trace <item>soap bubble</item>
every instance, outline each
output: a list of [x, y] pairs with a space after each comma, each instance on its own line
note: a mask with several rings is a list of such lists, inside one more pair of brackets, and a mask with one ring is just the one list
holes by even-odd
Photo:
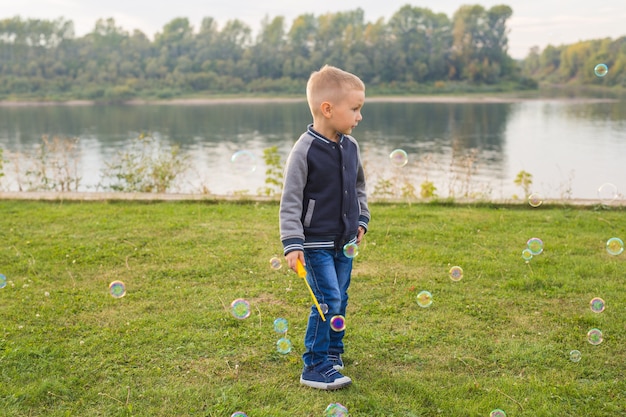
[[359, 252], [358, 249], [359, 249], [357, 244], [353, 242], [352, 243], [348, 243], [344, 245], [343, 250], [344, 255], [349, 258], [353, 258], [357, 256]]
[[604, 311], [605, 307], [605, 303], [603, 299], [598, 297], [594, 297], [590, 302], [590, 306], [591, 310], [595, 313], [600, 313]]
[[231, 304], [231, 312], [234, 317], [241, 320], [245, 319], [249, 317], [251, 313], [250, 304], [247, 300], [240, 298], [234, 300]]
[[7, 280], [5, 275], [1, 274], [0, 275], [0, 289], [3, 288], [5, 288], [7, 284]]
[[241, 174], [254, 172], [256, 169], [256, 158], [254, 154], [250, 151], [246, 150], [241, 150], [234, 153], [231, 157], [231, 163], [232, 169], [236, 172]]
[[603, 183], [598, 189], [598, 196], [601, 203], [605, 205], [609, 204], [618, 198], [618, 192], [617, 188], [614, 184], [608, 183]]
[[327, 406], [327, 407], [325, 411], [325, 417], [347, 417], [348, 415], [348, 411], [346, 407], [339, 403], [332, 403]]
[[247, 417], [247, 414], [241, 411], [238, 411], [232, 414], [231, 413], [231, 417]]
[[575, 363], [579, 362], [581, 360], [582, 356], [581, 352], [578, 350], [571, 350], [569, 354], [570, 361], [574, 362]]
[[459, 266], [454, 266], [450, 268], [449, 273], [450, 279], [454, 281], [460, 281], [463, 277], [463, 269]]
[[597, 77], [605, 77], [608, 73], [608, 67], [606, 64], [602, 63], [598, 64], [594, 67], [594, 72]]
[[291, 351], [292, 347], [292, 344], [290, 340], [284, 337], [278, 340], [276, 344], [277, 348], [277, 351], [282, 354], [287, 354]]
[[612, 255], [617, 255], [621, 254], [624, 250], [624, 245], [623, 241], [619, 238], [615, 237], [609, 239], [606, 243], [606, 248], [608, 253]]
[[526, 248], [523, 250], [522, 251], [522, 258], [527, 262], [529, 262], [533, 257], [533, 255], [530, 249]]
[[420, 307], [425, 308], [430, 307], [433, 301], [433, 299], [432, 294], [428, 291], [424, 291], [426, 290], [420, 292], [417, 296], [417, 302]]
[[397, 167], [401, 167], [405, 166], [408, 162], [408, 157], [407, 152], [401, 149], [395, 149], [390, 153], [389, 157], [392, 164]]
[[503, 410], [499, 409], [495, 409], [490, 412], [489, 417], [506, 417], [506, 413]]
[[544, 245], [542, 240], [538, 238], [532, 238], [527, 241], [527, 246], [530, 251], [534, 257], [535, 256], [540, 254], [544, 251], [543, 250]]
[[121, 281], [114, 281], [109, 284], [109, 292], [112, 297], [116, 298], [120, 298], [125, 296], [126, 294], [126, 289], [125, 284]]
[[284, 318], [279, 318], [275, 319], [273, 324], [274, 328], [274, 330], [278, 333], [286, 333], [288, 329], [288, 321]]
[[327, 314], [329, 310], [329, 309], [328, 305], [324, 303], [320, 304], [320, 309], [321, 309], [323, 314]]
[[602, 331], [596, 328], [592, 328], [592, 329], [588, 331], [587, 336], [588, 342], [593, 345], [598, 345], [603, 342], [603, 336]]
[[277, 270], [281, 269], [282, 265], [280, 258], [276, 257], [272, 257], [269, 262], [272, 269]]
[[529, 195], [528, 200], [530, 206], [535, 208], [541, 206], [543, 202], [543, 198], [540, 194], [536, 193], [533, 193]]
[[341, 315], [334, 315], [330, 320], [330, 326], [333, 331], [338, 332], [345, 330], [346, 326], [345, 321], [345, 317]]

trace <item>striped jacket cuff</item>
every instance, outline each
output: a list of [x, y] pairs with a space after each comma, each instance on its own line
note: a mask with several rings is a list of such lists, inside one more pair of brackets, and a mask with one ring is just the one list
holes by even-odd
[[304, 243], [302, 239], [299, 239], [296, 238], [292, 239], [287, 239], [283, 241], [284, 252], [284, 256], [291, 252], [296, 251], [303, 251], [304, 249]]
[[364, 216], [360, 216], [359, 219], [359, 226], [363, 227], [365, 230], [366, 233], [368, 230], [368, 228], [369, 218], [368, 218]]

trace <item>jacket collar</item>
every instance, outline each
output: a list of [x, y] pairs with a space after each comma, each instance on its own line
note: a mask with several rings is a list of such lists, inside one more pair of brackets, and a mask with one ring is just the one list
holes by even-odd
[[[332, 141], [313, 129], [313, 124], [309, 124], [307, 128], [308, 133], [310, 134], [317, 139], [329, 144], [335, 142], [333, 141]], [[345, 135], [339, 133], [340, 137], [338, 143], [342, 143]]]

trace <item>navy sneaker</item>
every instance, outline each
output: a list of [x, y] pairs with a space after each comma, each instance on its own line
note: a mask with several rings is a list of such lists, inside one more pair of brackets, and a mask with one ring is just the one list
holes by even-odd
[[328, 354], [328, 360], [333, 364], [333, 368], [338, 371], [340, 371], [344, 369], [344, 364], [341, 357], [341, 354]]
[[326, 362], [316, 367], [305, 367], [300, 378], [300, 383], [313, 388], [324, 390], [335, 390], [349, 386], [352, 382], [350, 378], [343, 375], [333, 368], [333, 364]]

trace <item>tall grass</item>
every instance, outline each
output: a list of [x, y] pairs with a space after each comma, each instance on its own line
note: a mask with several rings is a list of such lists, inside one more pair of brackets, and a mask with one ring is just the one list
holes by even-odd
[[[626, 383], [622, 375], [626, 359], [624, 271], [626, 255], [610, 256], [605, 249], [606, 239], [626, 236], [625, 211], [555, 206], [533, 209], [527, 206], [405, 204], [372, 204], [373, 220], [355, 262], [347, 319], [345, 374], [353, 378], [353, 386], [336, 392], [320, 392], [299, 385], [303, 334], [311, 300], [294, 272], [270, 269], [269, 258], [280, 254], [276, 203], [177, 202], [173, 203], [0, 201], [0, 271], [9, 282], [0, 292], [0, 410], [1, 416], [229, 416], [238, 409], [252, 416], [322, 416], [329, 402], [346, 404], [352, 416], [488, 416], [491, 409], [502, 408], [510, 416], [605, 416], [626, 414]], [[292, 353], [278, 354], [272, 322], [279, 316], [288, 319]], [[544, 253], [525, 263], [521, 251], [530, 237], [544, 239]], [[251, 302], [251, 317], [238, 321], [229, 312], [229, 303], [239, 297]], [[126, 283], [127, 295], [116, 300], [107, 293], [113, 279]], [[419, 308], [415, 298], [421, 290], [431, 291], [434, 301], [430, 308]], [[598, 346], [587, 343], [586, 334], [590, 328], [602, 329], [605, 340]], [[607, 301], [605, 312], [592, 313], [588, 303], [595, 295]], [[463, 279], [454, 283], [447, 274], [453, 264], [464, 268]], [[570, 350], [580, 350], [583, 358], [577, 364], [569, 360]]]

